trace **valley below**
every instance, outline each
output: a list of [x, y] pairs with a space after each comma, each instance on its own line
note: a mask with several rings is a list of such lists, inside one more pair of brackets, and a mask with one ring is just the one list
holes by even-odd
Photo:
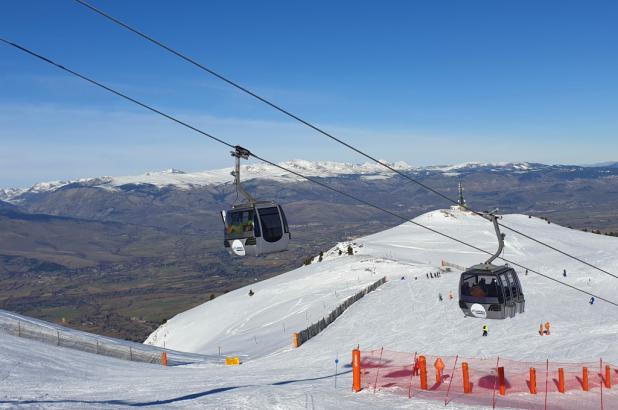
[[[294, 269], [338, 242], [372, 234], [400, 224], [401, 220], [306, 182], [253, 178], [245, 186], [258, 197], [276, 200], [284, 206], [293, 233], [289, 251], [257, 258], [235, 258], [228, 255], [223, 246], [220, 212], [236, 200], [236, 192], [230, 183], [212, 183], [188, 187], [160, 186], [150, 183], [133, 183], [110, 187], [92, 181], [68, 183], [52, 190], [27, 191], [11, 197], [4, 196], [0, 206], [0, 308], [100, 334], [141, 342], [162, 323], [177, 314], [232, 290]], [[457, 199], [457, 182], [463, 182], [467, 203], [476, 210], [500, 209], [500, 213], [521, 213], [543, 218], [563, 226], [607, 234], [618, 233], [618, 167], [547, 166], [535, 163], [531, 170], [513, 169], [507, 166], [467, 166], [454, 170], [414, 170], [410, 175], [450, 197]], [[352, 171], [346, 174], [317, 176], [323, 182], [409, 218], [452, 204], [398, 176], [356, 174]]]

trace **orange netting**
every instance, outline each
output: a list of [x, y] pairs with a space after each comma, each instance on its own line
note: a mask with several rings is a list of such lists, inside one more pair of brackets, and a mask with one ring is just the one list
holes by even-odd
[[[465, 404], [473, 404], [485, 407], [503, 407], [534, 409], [618, 409], [618, 386], [610, 386], [618, 381], [618, 367], [602, 361], [583, 363], [535, 362], [522, 362], [498, 358], [490, 358], [486, 359], [423, 355], [426, 363], [426, 390], [421, 387], [422, 378], [421, 369], [416, 363], [422, 362], [421, 353], [409, 353], [390, 351], [381, 349], [361, 352], [361, 387], [371, 392], [386, 391], [410, 397], [418, 397]], [[464, 393], [464, 368], [468, 366], [468, 392]], [[439, 375], [435, 366], [439, 358], [443, 366]], [[535, 373], [536, 383], [531, 383], [531, 367]], [[503, 372], [504, 376], [499, 378], [499, 372]], [[532, 392], [536, 384], [536, 394]], [[609, 372], [609, 379], [605, 378]]]

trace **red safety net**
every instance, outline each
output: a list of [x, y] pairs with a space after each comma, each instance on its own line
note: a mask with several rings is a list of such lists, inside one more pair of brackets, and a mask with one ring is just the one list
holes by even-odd
[[[436, 356], [390, 351], [381, 349], [361, 352], [361, 385], [364, 390], [371, 392], [390, 392], [414, 398], [441, 400], [446, 404], [450, 402], [474, 405], [491, 408], [556, 409], [575, 409], [582, 410], [593, 409], [618, 410], [618, 386], [606, 387], [606, 366], [609, 366], [610, 384], [618, 382], [618, 367], [601, 361], [584, 363], [534, 362], [522, 362], [498, 358], [463, 358], [455, 356]], [[414, 367], [421, 355], [425, 358], [427, 383], [426, 390], [421, 388], [421, 370]], [[469, 379], [469, 393], [464, 393], [464, 378], [463, 371], [464, 363], [467, 364]], [[531, 373], [530, 368], [536, 369], [536, 394], [531, 394]], [[443, 368], [439, 376], [435, 365], [439, 358], [443, 364]], [[584, 367], [587, 367], [588, 391], [584, 391], [585, 382]], [[562, 369], [564, 393], [560, 391], [560, 369]], [[499, 368], [503, 368], [504, 376], [500, 384]]]

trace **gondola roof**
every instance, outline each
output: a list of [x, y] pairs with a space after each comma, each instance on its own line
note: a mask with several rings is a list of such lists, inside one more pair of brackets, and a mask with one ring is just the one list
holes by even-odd
[[481, 263], [470, 267], [463, 273], [475, 273], [473, 272], [483, 273], [498, 274], [503, 272], [507, 270], [513, 269], [507, 265], [501, 265], [501, 266], [490, 264], [485, 263]]

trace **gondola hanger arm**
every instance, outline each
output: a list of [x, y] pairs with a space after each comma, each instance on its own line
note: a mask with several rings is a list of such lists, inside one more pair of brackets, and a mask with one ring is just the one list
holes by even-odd
[[248, 159], [251, 155], [250, 151], [236, 144], [234, 151], [231, 151], [231, 155], [235, 158], [235, 169], [231, 172], [235, 179], [234, 181], [236, 186], [237, 191], [243, 195], [249, 203], [253, 205], [256, 203], [256, 199], [245, 190], [241, 183], [240, 176], [240, 159]]

